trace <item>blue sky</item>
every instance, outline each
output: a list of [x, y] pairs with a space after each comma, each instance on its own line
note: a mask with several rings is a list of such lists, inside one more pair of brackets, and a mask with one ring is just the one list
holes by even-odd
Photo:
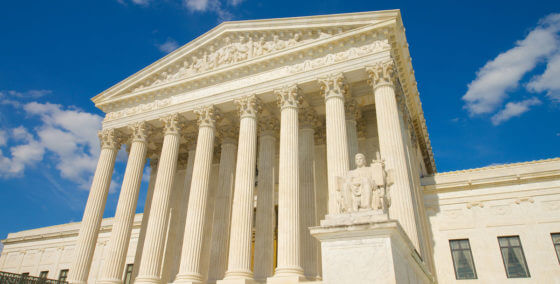
[[[185, 0], [132, 0], [62, 1], [1, 1], [0, 6], [0, 196], [0, 239], [10, 232], [81, 220], [99, 150], [96, 134], [102, 119], [102, 112], [95, 108], [90, 98], [224, 21], [299, 16], [392, 9], [401, 9], [437, 167], [439, 172], [506, 163], [560, 157], [560, 1], [504, 1], [329, 1]], [[114, 215], [126, 159], [126, 154], [120, 151], [105, 212], [106, 217]], [[137, 210], [142, 212], [146, 185], [145, 181]]]

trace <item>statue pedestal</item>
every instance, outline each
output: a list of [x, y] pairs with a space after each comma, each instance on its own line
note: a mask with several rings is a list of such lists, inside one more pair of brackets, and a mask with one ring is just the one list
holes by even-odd
[[367, 211], [329, 216], [321, 222], [321, 226], [310, 228], [311, 234], [321, 242], [323, 275], [323, 283], [328, 284], [353, 283], [353, 284], [370, 283], [431, 283], [435, 282], [427, 267], [420, 259], [411, 242], [397, 221], [389, 219], [387, 215], [377, 211]]

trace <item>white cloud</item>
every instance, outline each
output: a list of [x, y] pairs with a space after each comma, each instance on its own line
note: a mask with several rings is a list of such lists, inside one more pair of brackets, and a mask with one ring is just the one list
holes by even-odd
[[549, 96], [553, 101], [560, 102], [560, 52], [553, 56], [549, 61], [543, 74], [536, 76], [527, 84], [527, 88], [531, 91], [536, 92], [547, 92], [547, 96]]
[[[151, 0], [131, 0], [132, 3], [137, 5], [144, 6], [148, 6], [150, 4]], [[126, 5], [127, 2], [124, 0], [117, 0], [117, 2], [121, 4]]]
[[[194, 12], [208, 12], [206, 11], [217, 13], [219, 21], [227, 21], [233, 19], [233, 14], [228, 10], [223, 8], [221, 0], [184, 0], [183, 2], [185, 6], [189, 11]], [[242, 0], [228, 0], [228, 4], [235, 6], [244, 1]]]
[[193, 11], [206, 11], [209, 5], [209, 1], [207, 0], [185, 0], [184, 2], [186, 7], [190, 10]]
[[12, 90], [8, 90], [0, 91], [0, 98], [6, 97], [17, 98], [36, 99], [44, 96], [53, 92], [50, 90], [46, 90], [42, 89], [38, 90], [32, 90], [34, 89], [23, 92]]
[[7, 132], [3, 130], [0, 130], [0, 147], [3, 146], [5, 146], [7, 143], [8, 138], [7, 136]]
[[165, 53], [169, 53], [173, 51], [179, 47], [179, 44], [174, 40], [170, 38], [169, 38], [162, 44], [156, 44], [156, 45], [160, 51]]
[[534, 97], [529, 99], [518, 102], [508, 102], [505, 106], [505, 108], [501, 110], [490, 119], [494, 125], [498, 125], [510, 119], [511, 118], [519, 116], [529, 110], [531, 106], [540, 105], [542, 102], [538, 98]]
[[0, 176], [5, 178], [17, 176], [21, 176], [24, 172], [26, 167], [34, 165], [42, 161], [46, 153], [51, 154], [56, 168], [62, 177], [76, 183], [83, 189], [89, 189], [92, 176], [96, 166], [100, 148], [97, 133], [101, 126], [102, 118], [101, 116], [74, 109], [65, 108], [61, 105], [46, 103], [31, 102], [22, 106], [28, 116], [38, 116], [41, 122], [38, 127], [33, 129], [33, 133], [21, 126], [10, 130], [10, 138], [21, 143], [10, 148], [11, 157], [6, 157], [0, 151]]
[[144, 172], [142, 177], [142, 181], [145, 182], [149, 182], [151, 173], [151, 168], [149, 165], [145, 167]]
[[[538, 26], [530, 32], [523, 40], [516, 42], [514, 47], [500, 54], [495, 58], [484, 65], [477, 73], [476, 79], [469, 84], [467, 93], [462, 98], [466, 103], [465, 107], [468, 111], [470, 115], [477, 115], [491, 113], [500, 107], [507, 98], [507, 92], [516, 88], [524, 75], [535, 68], [538, 63], [546, 60], [557, 52], [560, 42], [557, 34], [560, 29], [560, 14], [551, 14], [540, 21]], [[538, 81], [540, 77], [535, 79], [537, 83], [533, 83], [533, 88], [536, 90], [546, 85], [547, 80], [543, 79]]]

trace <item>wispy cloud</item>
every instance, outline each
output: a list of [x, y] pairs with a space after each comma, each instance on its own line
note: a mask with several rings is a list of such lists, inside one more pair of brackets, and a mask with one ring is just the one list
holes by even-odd
[[[468, 90], [462, 98], [465, 103], [465, 107], [471, 116], [493, 113], [502, 106], [508, 97], [508, 92], [517, 88], [524, 75], [531, 71], [541, 62], [548, 62], [548, 67], [544, 74], [536, 77], [526, 86], [529, 90], [537, 92], [547, 91], [552, 98], [559, 96], [560, 84], [552, 79], [560, 74], [560, 67], [559, 50], [560, 42], [558, 34], [560, 30], [560, 14], [551, 14], [541, 20], [537, 26], [522, 40], [516, 42], [514, 47], [500, 54], [495, 58], [486, 63], [482, 68], [478, 70], [476, 78], [468, 86]], [[496, 120], [501, 122], [508, 119], [502, 109], [501, 114], [496, 114]], [[532, 105], [524, 105], [528, 108]]]
[[160, 51], [165, 53], [169, 53], [173, 51], [179, 47], [179, 44], [174, 39], [168, 38], [164, 43], [160, 44], [156, 44], [156, 46]]
[[[131, 3], [142, 6], [148, 6], [150, 4], [151, 0], [130, 0]], [[125, 5], [127, 4], [127, 1], [125, 0], [117, 0], [118, 3]]]
[[212, 12], [218, 15], [218, 19], [220, 22], [225, 21], [231, 20], [234, 16], [232, 12], [223, 6], [236, 6], [242, 3], [244, 0], [227, 0], [226, 5], [224, 5], [222, 1], [218, 0], [183, 0], [184, 5], [189, 11], [194, 12]]
[[493, 116], [492, 116], [491, 120], [494, 125], [498, 125], [505, 121], [509, 120], [511, 118], [516, 117], [521, 115], [529, 110], [531, 106], [540, 105], [542, 102], [538, 98], [534, 97], [529, 99], [518, 102], [508, 102], [505, 106], [505, 108], [501, 110]]

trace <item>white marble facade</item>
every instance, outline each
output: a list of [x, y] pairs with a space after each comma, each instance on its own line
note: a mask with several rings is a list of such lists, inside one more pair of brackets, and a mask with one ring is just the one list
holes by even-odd
[[[336, 283], [447, 283], [456, 281], [448, 240], [469, 238], [479, 283], [500, 282], [506, 278], [496, 237], [520, 235], [532, 280], [560, 279], [560, 271], [550, 234], [560, 232], [560, 163], [558, 159], [448, 173], [437, 173], [399, 10], [360, 13], [224, 23], [91, 99], [106, 115], [100, 135], [101, 151], [82, 222], [43, 228], [9, 234], [0, 258], [0, 271], [36, 274], [49, 270], [48, 278], [58, 278], [61, 269], [69, 269], [68, 280], [72, 283], [123, 283], [126, 265], [134, 263], [131, 276], [135, 283], [288, 283], [311, 282]], [[125, 143], [130, 152], [114, 218], [102, 219], [117, 150]], [[152, 168], [144, 214], [135, 214], [143, 169], [149, 163]]]

